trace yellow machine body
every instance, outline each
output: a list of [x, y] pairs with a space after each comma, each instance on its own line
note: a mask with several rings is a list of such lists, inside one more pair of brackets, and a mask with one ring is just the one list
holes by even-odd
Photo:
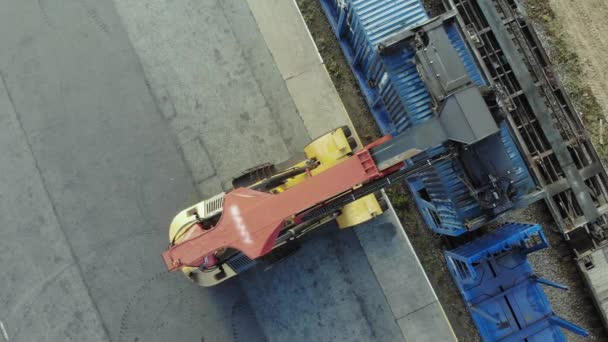
[[[316, 175], [339, 163], [352, 155], [353, 151], [346, 132], [346, 128], [338, 128], [314, 140], [303, 149], [308, 160], [316, 160], [319, 164], [310, 170], [310, 175], [306, 173], [300, 174], [290, 178], [282, 184], [270, 190], [274, 193], [279, 193], [304, 181], [311, 175]], [[340, 229], [354, 226], [369, 220], [383, 212], [374, 194], [370, 194], [343, 207], [336, 221]], [[180, 212], [172, 221], [169, 231], [169, 238], [172, 243], [178, 243], [188, 238], [189, 230], [183, 228], [196, 220], [200, 213], [207, 213], [218, 206], [212, 203], [223, 200], [223, 193], [200, 202]], [[204, 272], [194, 267], [183, 267], [182, 271], [187, 277], [202, 286], [210, 286], [219, 282], [213, 278], [213, 270]], [[290, 169], [306, 166], [306, 159], [289, 167], [284, 171], [280, 171], [278, 175]], [[226, 280], [236, 273], [228, 265], [224, 265], [223, 271], [227, 273]], [[260, 181], [250, 186], [258, 184], [264, 180]], [[221, 210], [221, 203], [219, 209]]]

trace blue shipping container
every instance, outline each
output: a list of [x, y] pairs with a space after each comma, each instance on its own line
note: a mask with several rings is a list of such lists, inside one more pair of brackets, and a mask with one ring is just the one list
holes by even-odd
[[[404, 134], [436, 115], [431, 96], [421, 75], [415, 59], [416, 50], [413, 45], [406, 45], [388, 53], [378, 53], [378, 45], [400, 33], [428, 22], [428, 16], [419, 0], [320, 0], [341, 47], [375, 119], [383, 133], [395, 135]], [[518, 201], [527, 202], [527, 196], [535, 190], [534, 182], [514, 142], [507, 124], [503, 122], [500, 126], [500, 133], [459, 152], [463, 157], [440, 162], [431, 169], [406, 181], [427, 224], [435, 232], [453, 236], [457, 236], [478, 228], [512, 207], [518, 206]], [[480, 87], [487, 83], [464, 39], [456, 21], [446, 21], [443, 26], [453, 48], [457, 53], [473, 84]], [[483, 188], [493, 177], [503, 183], [510, 193], [513, 202], [503, 207], [493, 207], [484, 204], [484, 198], [473, 188]], [[417, 158], [428, 158], [446, 151], [446, 146], [438, 146], [422, 154]]]

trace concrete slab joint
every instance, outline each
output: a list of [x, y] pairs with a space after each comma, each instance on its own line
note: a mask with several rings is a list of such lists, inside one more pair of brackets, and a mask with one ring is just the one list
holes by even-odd
[[298, 112], [302, 118], [309, 134], [313, 139], [325, 133], [332, 128], [349, 124], [352, 128], [352, 123], [329, 76], [322, 59], [298, 8], [294, 0], [247, 0], [265, 41], [293, 99]]

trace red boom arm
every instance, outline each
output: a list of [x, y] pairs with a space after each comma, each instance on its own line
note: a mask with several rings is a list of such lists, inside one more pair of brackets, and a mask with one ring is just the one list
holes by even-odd
[[201, 265], [205, 257], [213, 255], [215, 251], [228, 247], [237, 249], [253, 260], [270, 252], [278, 235], [283, 227], [285, 221], [292, 218], [297, 214], [351, 189], [356, 186], [382, 176], [370, 154], [369, 149], [391, 138], [385, 137], [373, 143], [346, 160], [278, 194], [271, 194], [240, 187], [226, 194], [224, 201], [224, 210], [216, 226], [208, 230], [199, 229], [187, 240], [171, 247], [163, 253], [163, 259], [169, 271], [174, 271], [186, 266], [197, 267]]

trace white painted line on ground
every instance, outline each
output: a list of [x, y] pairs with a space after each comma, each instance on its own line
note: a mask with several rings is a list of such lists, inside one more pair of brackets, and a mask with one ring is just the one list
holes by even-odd
[[7, 342], [10, 341], [9, 338], [8, 334], [6, 330], [3, 322], [1, 320], [0, 323], [0, 329], [2, 332], [4, 338]]

